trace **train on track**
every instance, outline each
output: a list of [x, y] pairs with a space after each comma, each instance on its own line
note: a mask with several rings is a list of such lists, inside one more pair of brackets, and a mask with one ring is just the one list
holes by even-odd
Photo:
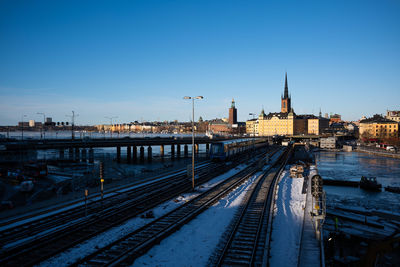
[[254, 149], [258, 148], [262, 146], [266, 146], [268, 143], [267, 139], [263, 138], [256, 138], [254, 139], [240, 139], [224, 141], [217, 142], [211, 144], [210, 153], [210, 159], [214, 161], [223, 161], [228, 159], [234, 156], [245, 152]]

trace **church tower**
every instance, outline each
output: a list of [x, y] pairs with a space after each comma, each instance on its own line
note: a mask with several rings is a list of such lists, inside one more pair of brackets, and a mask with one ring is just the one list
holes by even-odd
[[281, 111], [282, 113], [286, 113], [290, 112], [291, 108], [291, 97], [289, 95], [288, 90], [287, 73], [285, 73], [285, 81], [284, 94], [281, 98]]

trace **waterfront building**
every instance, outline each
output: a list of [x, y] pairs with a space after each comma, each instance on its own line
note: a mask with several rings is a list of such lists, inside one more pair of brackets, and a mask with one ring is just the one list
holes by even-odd
[[307, 124], [308, 130], [307, 129], [308, 134], [313, 135], [320, 135], [323, 131], [325, 129], [329, 128], [329, 119], [324, 118], [320, 116], [319, 117], [313, 116], [315, 115], [310, 115], [307, 120]]
[[26, 121], [22, 122], [18, 122], [18, 127], [29, 127], [29, 122], [24, 122]]
[[337, 141], [335, 136], [332, 137], [320, 138], [320, 148], [327, 149], [335, 149], [337, 145]]
[[[294, 131], [294, 126], [295, 114], [292, 109], [290, 113], [269, 113], [267, 116], [264, 112], [264, 109], [259, 116], [258, 121], [258, 135], [261, 136], [284, 135], [293, 135]], [[281, 104], [284, 105], [285, 101]]]
[[252, 135], [254, 130], [258, 136], [288, 135], [311, 134], [319, 135], [324, 129], [329, 127], [329, 120], [321, 117], [317, 117], [313, 115], [296, 115], [291, 104], [291, 97], [288, 90], [287, 74], [285, 74], [285, 80], [284, 93], [281, 97], [281, 112], [265, 114], [264, 109], [263, 109], [258, 117], [257, 121], [249, 120], [246, 123], [246, 133]]
[[375, 138], [379, 138], [398, 137], [399, 135], [399, 123], [395, 121], [385, 118], [380, 115], [376, 114], [371, 118], [365, 119], [360, 121], [360, 125], [359, 130], [360, 136], [365, 139]]
[[386, 115], [386, 119], [392, 120], [398, 122], [400, 122], [400, 111], [390, 111], [388, 110]]

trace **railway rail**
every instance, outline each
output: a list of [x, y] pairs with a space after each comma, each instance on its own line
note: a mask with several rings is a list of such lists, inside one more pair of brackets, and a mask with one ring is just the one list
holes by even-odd
[[[19, 245], [9, 248], [3, 248], [0, 258], [0, 265], [5, 266], [28, 266], [36, 264], [52, 256], [88, 239], [141, 213], [169, 199], [190, 189], [190, 181], [186, 177], [186, 173], [178, 175], [174, 178], [162, 179], [148, 185], [126, 192], [119, 194], [104, 201], [102, 207], [100, 200], [93, 203], [91, 215], [86, 217], [82, 217], [83, 208], [81, 207], [65, 213], [50, 216], [42, 220], [27, 224], [14, 229], [8, 229], [8, 233], [4, 235], [4, 240], [13, 241]], [[230, 166], [221, 163], [217, 164], [214, 163], [198, 169], [198, 183], [203, 183], [215, 176], [224, 172], [244, 160], [240, 159]], [[14, 235], [20, 238], [25, 234], [33, 235], [33, 233], [37, 235], [25, 242], [18, 243], [18, 239], [10, 239]], [[76, 219], [72, 222], [67, 220], [68, 215]]]
[[[87, 212], [88, 216], [85, 216], [85, 210], [82, 201], [79, 202], [83, 205], [74, 205], [74, 207], [63, 211], [46, 216], [41, 216], [37, 219], [29, 220], [31, 218], [27, 217], [23, 218], [22, 223], [15, 221], [9, 226], [4, 226], [0, 232], [0, 243], [9, 247], [13, 242], [17, 242], [26, 237], [40, 235], [44, 230], [48, 231], [61, 226], [67, 223], [71, 223], [85, 220], [101, 212], [105, 212], [109, 209], [111, 209], [120, 204], [121, 200], [128, 199], [142, 195], [151, 193], [154, 189], [154, 187], [163, 187], [172, 182], [177, 182], [182, 180], [186, 176], [186, 171], [180, 171], [167, 175], [165, 178], [126, 190], [120, 190], [107, 195], [102, 201], [93, 199], [88, 202], [86, 213]], [[196, 168], [196, 172], [203, 173], [211, 164], [209, 161], [208, 163], [202, 164]]]
[[[78, 211], [82, 211], [83, 201], [80, 199], [65, 204], [56, 206], [50, 207], [38, 212], [34, 212], [30, 214], [21, 216], [17, 216], [14, 218], [9, 218], [6, 220], [2, 219], [0, 223], [0, 232], [0, 240], [2, 236], [4, 231], [2, 230], [11, 228], [10, 225], [23, 225], [27, 226], [32, 219], [42, 217], [48, 218], [52, 214], [57, 213], [58, 215], [67, 211], [73, 213]], [[180, 175], [181, 178], [187, 173], [186, 168], [167, 172], [146, 180], [146, 182], [141, 181], [133, 183], [109, 190], [104, 196], [104, 200], [129, 192], [134, 187], [138, 187], [154, 183], [161, 179], [165, 178], [169, 178], [174, 179], [174, 177]], [[88, 196], [88, 205], [92, 205], [97, 200], [100, 198], [100, 192], [96, 193]], [[207, 168], [207, 166], [211, 164], [211, 160], [207, 160], [196, 165], [196, 171], [200, 169]], [[59, 211], [61, 208], [62, 212]]]
[[281, 156], [277, 163], [266, 170], [256, 181], [244, 200], [245, 204], [239, 212], [232, 224], [229, 231], [226, 236], [221, 247], [211, 261], [211, 264], [218, 266], [264, 266], [265, 260], [265, 248], [269, 245], [270, 215], [271, 217], [270, 208], [274, 205], [273, 200], [276, 182], [291, 155], [291, 149], [287, 149]]
[[[198, 215], [252, 176], [259, 170], [259, 165], [257, 162], [236, 174], [176, 209], [112, 243], [96, 252], [91, 254], [72, 266], [107, 266], [124, 265], [132, 263], [134, 260], [163, 239], [176, 231], [186, 223], [194, 218]], [[265, 160], [262, 156], [260, 160]]]

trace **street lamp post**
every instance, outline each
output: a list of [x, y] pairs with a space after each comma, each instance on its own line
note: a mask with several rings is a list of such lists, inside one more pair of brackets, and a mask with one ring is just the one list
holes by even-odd
[[70, 115], [66, 115], [67, 117], [71, 117], [71, 139], [74, 140], [75, 138], [74, 131], [75, 117], [79, 116], [79, 114], [75, 114], [74, 110], [73, 112], [72, 110], [72, 116]]
[[253, 117], [253, 154], [255, 151], [255, 118], [256, 114], [254, 113], [249, 113], [249, 115]]
[[37, 112], [38, 115], [43, 115], [43, 124], [41, 128], [41, 138], [45, 139], [45, 133], [44, 129], [45, 123], [45, 113]]
[[195, 181], [194, 183], [195, 176], [194, 159], [194, 123], [194, 100], [197, 99], [203, 99], [203, 96], [199, 96], [193, 97], [185, 96], [184, 99], [192, 99], [192, 190], [194, 190], [195, 186]]
[[112, 117], [106, 117], [104, 118], [110, 119], [111, 129], [110, 127], [111, 131], [110, 129], [110, 136], [112, 140], [112, 134], [113, 130], [112, 132], [113, 123], [112, 120], [116, 118], [118, 118], [118, 116], [114, 116]]
[[27, 117], [27, 115], [22, 115], [22, 122], [21, 137], [22, 142], [23, 141], [24, 135], [24, 117]]

